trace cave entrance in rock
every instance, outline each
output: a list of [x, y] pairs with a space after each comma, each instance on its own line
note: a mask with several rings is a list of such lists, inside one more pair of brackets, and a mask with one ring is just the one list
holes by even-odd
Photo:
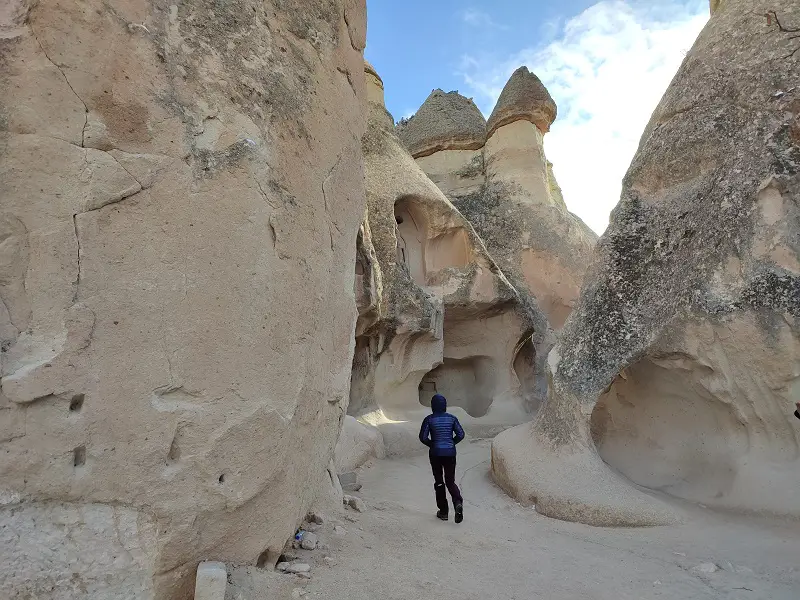
[[425, 247], [427, 236], [427, 225], [422, 213], [416, 206], [412, 199], [404, 198], [396, 202], [394, 208], [394, 214], [396, 226], [397, 250], [397, 263], [405, 266], [414, 282], [421, 286], [426, 286], [425, 253]]
[[446, 397], [450, 407], [455, 406], [463, 408], [471, 417], [478, 418], [486, 415], [493, 401], [492, 392], [495, 386], [496, 375], [493, 360], [487, 356], [475, 356], [462, 359], [445, 358], [442, 364], [426, 374], [419, 385], [419, 400], [422, 405], [430, 407], [432, 396], [438, 393]]
[[735, 484], [737, 458], [747, 452], [749, 445], [748, 432], [729, 401], [711, 390], [723, 389], [724, 376], [683, 353], [657, 357], [646, 357], [621, 371], [598, 400], [591, 415], [591, 433], [599, 453], [605, 462], [638, 484], [687, 499], [712, 502], [727, 495]]
[[546, 390], [541, 390], [542, 393], [537, 395], [536, 390], [537, 385], [536, 374], [536, 352], [532, 338], [529, 336], [521, 342], [521, 343], [514, 358], [513, 369], [520, 386], [520, 395], [523, 400], [526, 411], [533, 413], [537, 412], [539, 408], [540, 400]]

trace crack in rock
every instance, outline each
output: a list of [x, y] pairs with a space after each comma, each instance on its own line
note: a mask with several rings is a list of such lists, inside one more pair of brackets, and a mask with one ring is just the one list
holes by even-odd
[[87, 105], [78, 94], [70, 82], [62, 68], [56, 63], [50, 57], [36, 34], [32, 26], [28, 26], [32, 36], [37, 43], [45, 57], [59, 72], [62, 76], [65, 82], [78, 100], [80, 101], [84, 108], [85, 114], [85, 119], [81, 133], [81, 147], [85, 147], [85, 132], [88, 125], [88, 118], [89, 110]]

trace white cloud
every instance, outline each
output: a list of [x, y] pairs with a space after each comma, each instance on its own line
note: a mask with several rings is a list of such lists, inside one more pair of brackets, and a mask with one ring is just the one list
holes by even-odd
[[460, 14], [463, 22], [469, 25], [482, 28], [497, 29], [507, 29], [507, 27], [495, 22], [488, 13], [474, 8], [467, 8]]
[[631, 0], [603, 0], [567, 22], [555, 40], [544, 48], [523, 49], [499, 63], [471, 56], [464, 57], [461, 70], [465, 80], [479, 98], [479, 105], [488, 116], [510, 74], [520, 65], [526, 65], [541, 78], [558, 104], [559, 116], [545, 140], [547, 156], [554, 164], [555, 172], [569, 208], [599, 233], [605, 230], [610, 212], [619, 200], [621, 181], [636, 150], [642, 132], [671, 79], [708, 17], [708, 3], [703, 0], [660, 0], [647, 6]]

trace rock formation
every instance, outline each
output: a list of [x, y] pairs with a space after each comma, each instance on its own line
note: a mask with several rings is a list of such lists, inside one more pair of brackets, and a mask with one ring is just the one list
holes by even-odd
[[314, 499], [317, 480], [326, 472], [346, 409], [355, 319], [353, 249], [365, 206], [360, 139], [363, 129], [365, 17], [364, 1], [306, 2], [287, 0], [188, 3], [12, 0], [0, 8], [0, 299], [2, 392], [0, 407], [0, 589], [20, 598], [190, 598], [197, 561], [273, 562]]
[[[400, 453], [421, 448], [415, 434], [434, 393], [443, 393], [472, 434], [489, 434], [530, 419], [544, 389], [542, 378], [538, 397], [534, 384], [534, 350], [530, 336], [548, 337], [547, 322], [530, 298], [516, 290], [498, 267], [471, 225], [425, 174], [394, 134], [394, 121], [383, 105], [382, 83], [372, 66], [366, 65], [369, 124], [363, 139], [368, 209], [357, 243], [356, 286], [359, 314], [350, 398], [349, 413], [381, 428], [388, 453]], [[419, 141], [420, 147], [430, 152], [444, 143], [469, 145], [475, 121], [470, 115], [453, 130], [440, 129], [444, 142]], [[443, 99], [430, 110], [440, 110], [447, 100]], [[483, 131], [482, 119], [477, 133]]]
[[[514, 286], [533, 297], [553, 328], [560, 329], [577, 298], [583, 275], [597, 236], [581, 221], [567, 210], [543, 147], [543, 137], [556, 117], [556, 105], [540, 80], [522, 66], [509, 79], [487, 123], [473, 102], [455, 92], [433, 91], [414, 117], [398, 126], [398, 134], [420, 166], [471, 223], [493, 257]], [[543, 339], [536, 339], [536, 346], [543, 360], [547, 350]]]
[[492, 466], [495, 478], [512, 495], [546, 515], [600, 525], [660, 524], [678, 518], [607, 467], [600, 457], [634, 482], [688, 499], [730, 508], [800, 516], [800, 431], [791, 412], [800, 398], [800, 88], [796, 79], [800, 68], [800, 1], [775, 2], [730, 0], [713, 3], [714, 14], [694, 45], [652, 117], [624, 181], [621, 199], [598, 245], [579, 300], [550, 359], [551, 379], [550, 395], [534, 423], [504, 432], [494, 441]]
[[353, 416], [347, 415], [344, 420], [343, 426], [335, 450], [335, 467], [337, 473], [348, 473], [361, 466], [373, 459], [381, 459], [385, 457], [385, 448], [381, 432], [375, 427], [357, 421]]

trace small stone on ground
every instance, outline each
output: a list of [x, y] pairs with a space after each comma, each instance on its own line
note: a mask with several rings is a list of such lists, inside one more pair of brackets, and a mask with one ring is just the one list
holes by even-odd
[[225, 564], [220, 562], [203, 562], [198, 565], [196, 576], [195, 594], [194, 596], [195, 600], [225, 600], [227, 581], [227, 570]]
[[358, 512], [363, 512], [366, 510], [366, 506], [363, 500], [357, 497], [353, 496], [345, 495], [343, 498], [343, 503], [347, 506]]
[[318, 538], [316, 534], [307, 531], [304, 534], [301, 541], [301, 547], [306, 550], [314, 550], [317, 546], [318, 542]]

